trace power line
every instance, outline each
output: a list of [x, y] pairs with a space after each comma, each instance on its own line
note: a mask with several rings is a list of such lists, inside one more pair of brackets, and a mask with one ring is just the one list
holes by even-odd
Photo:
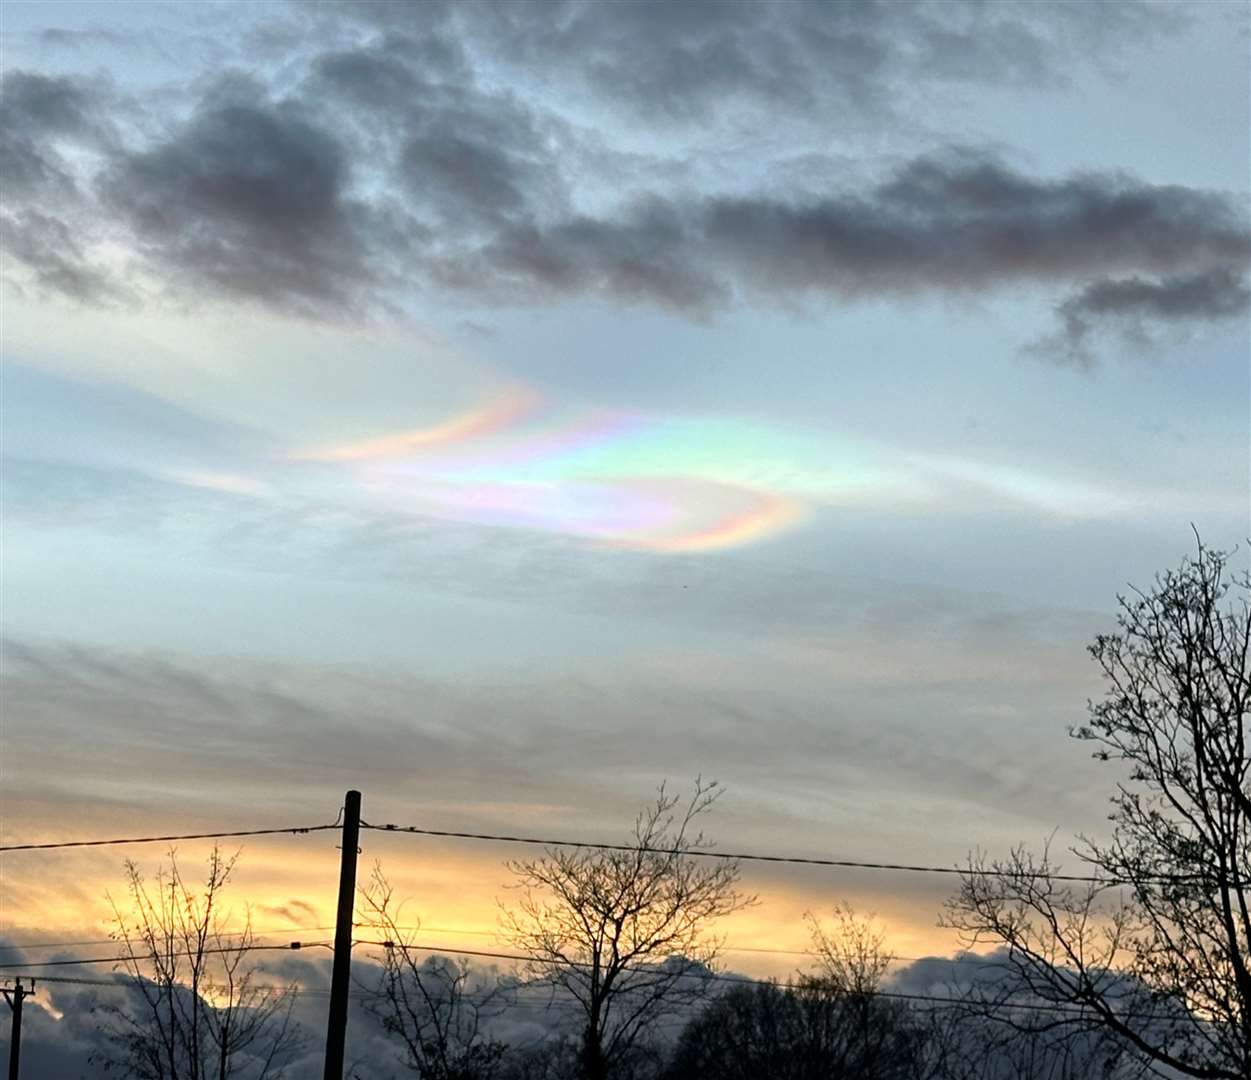
[[362, 821], [360, 827], [368, 830], [446, 838], [552, 847], [575, 848], [707, 858], [735, 861], [939, 874], [1008, 877], [1039, 876], [1048, 880], [1111, 886], [1130, 883], [1103, 877], [1080, 875], [1014, 873], [1010, 871], [965, 869], [927, 865], [858, 861], [854, 860], [721, 851], [705, 848], [667, 848], [636, 844], [608, 843], [504, 834], [493, 834], [423, 828], [418, 826], [374, 825]]
[[[269, 951], [296, 951], [306, 948], [322, 947], [331, 948], [331, 943], [326, 941], [308, 942], [293, 941], [283, 945], [243, 945], [227, 948], [211, 948], [193, 951], [161, 953], [161, 958], [186, 958], [207, 955], [236, 954], [242, 952]], [[106, 957], [82, 958], [71, 958], [45, 961], [0, 963], [0, 969], [21, 969], [84, 965], [102, 963], [127, 963], [142, 962], [147, 956], [146, 952]]]
[[92, 847], [206, 839], [217, 839], [287, 834], [298, 835], [337, 829], [337, 824], [324, 824], [312, 826], [257, 829], [191, 834], [85, 840], [15, 844], [0, 846], [0, 852]]
[[[1099, 885], [1105, 887], [1141, 884], [1175, 884], [1180, 881], [1203, 881], [1203, 875], [1179, 875], [1167, 878], [1145, 878], [1133, 881], [1090, 875], [1044, 873], [1037, 871], [972, 868], [746, 852], [720, 851], [708, 848], [668, 848], [646, 845], [584, 841], [511, 834], [483, 833], [388, 824], [376, 825], [361, 821], [360, 829], [442, 838], [566, 848], [629, 852], [717, 859], [731, 861], [945, 875], [1011, 878], [1038, 878], [1050, 881]], [[339, 829], [338, 823], [311, 826], [242, 830], [190, 834], [0, 845], [0, 852], [78, 848], [167, 842], [183, 840], [218, 839], [290, 834], [299, 835]]]
[[[115, 944], [118, 938], [54, 942], [32, 942], [0, 946], [0, 952], [26, 951], [36, 949], [68, 948]], [[727, 941], [719, 945], [719, 952], [732, 953], [808, 957], [816, 955], [812, 949], [791, 949], [761, 946], [737, 945]], [[418, 925], [400, 925], [390, 928], [399, 931], [441, 933], [457, 935], [500, 938], [501, 930]], [[270, 937], [295, 933], [332, 930], [333, 926], [293, 927], [248, 931], [255, 937]], [[889, 957], [890, 962], [913, 962], [936, 958], [932, 955], [924, 957], [899, 955], [892, 953]], [[356, 929], [382, 929], [376, 924], [358, 922], [353, 924]], [[244, 937], [246, 932], [221, 933], [220, 938]], [[962, 958], [936, 957], [948, 961]]]
[[[807, 957], [813, 957], [817, 954], [811, 949], [791, 949], [760, 946], [738, 945], [724, 941], [719, 947], [719, 953], [731, 953]], [[117, 938], [56, 942], [35, 942], [0, 946], [0, 952], [6, 952], [116, 944]], [[398, 931], [425, 932], [497, 938], [502, 936], [500, 930], [493, 930], [419, 925], [393, 926]], [[268, 937], [302, 932], [332, 930], [333, 926], [297, 927], [250, 931], [255, 937]], [[929, 955], [925, 956], [911, 956], [891, 953], [888, 961], [908, 963], [931, 959], [940, 959], [947, 962], [962, 961], [966, 955], [975, 957], [979, 954], [971, 953], [953, 957]], [[382, 929], [374, 923], [353, 923], [356, 929]], [[222, 938], [243, 937], [243, 932], [221, 933]]]
[[[38, 982], [42, 984], [85, 986], [108, 989], [132, 990], [135, 976], [119, 973], [120, 978], [113, 980], [72, 976], [38, 976]], [[250, 983], [248, 989], [265, 992], [281, 992], [293, 989], [301, 995], [328, 995], [328, 988], [306, 987], [298, 983], [278, 984], [260, 984]], [[361, 998], [374, 998], [376, 994], [361, 992], [353, 996]]]
[[[0, 945], [0, 952], [23, 951], [35, 949], [65, 948], [115, 944], [119, 939], [114, 938], [71, 941], [41, 941], [4, 945]], [[298, 934], [318, 931], [333, 930], [334, 926], [319, 926], [315, 927], [289, 927], [264, 930], [255, 930], [224, 932], [213, 936], [220, 938], [233, 938], [250, 936], [259, 937], [269, 937], [290, 934]], [[461, 932], [453, 930], [440, 931], [438, 932]], [[363, 926], [367, 924], [357, 924]]]
[[[0, 945], [0, 952], [25, 951], [33, 949], [84, 947], [115, 944], [119, 939], [112, 937], [103, 939], [89, 939], [70, 941], [39, 941]], [[333, 930], [333, 924], [313, 927], [302, 926], [223, 932], [215, 936], [222, 938], [233, 938], [249, 936], [262, 937]], [[431, 932], [487, 936], [495, 936], [498, 932], [493, 930], [465, 929], [447, 927], [415, 926], [396, 926], [398, 930], [415, 931], [423, 929]], [[357, 928], [373, 928], [371, 923], [353, 923]], [[0, 934], [14, 931], [0, 929]]]

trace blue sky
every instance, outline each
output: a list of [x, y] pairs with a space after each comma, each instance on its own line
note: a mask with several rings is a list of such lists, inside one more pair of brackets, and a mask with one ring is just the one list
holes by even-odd
[[[1083, 645], [1110, 621], [1116, 593], [1190, 551], [1192, 522], [1214, 546], [1242, 541], [1248, 524], [1248, 26], [1245, 5], [595, 5], [13, 4], [4, 5], [3, 379], [6, 834], [20, 837], [321, 815], [356, 785], [380, 819], [620, 830], [659, 781], [712, 774], [729, 787], [718, 828], [744, 846], [929, 863], [1099, 825], [1109, 776], [1063, 737], [1098, 688]], [[867, 879], [766, 883], [775, 922], [844, 894], [883, 911], [905, 944], [937, 948], [938, 889]], [[39, 865], [49, 889], [108, 880], [111, 863]], [[315, 889], [256, 855], [253, 886], [270, 897]], [[499, 872], [484, 855], [472, 873], [473, 917], [490, 921]], [[92, 923], [102, 887], [85, 885], [57, 910], [68, 926]], [[407, 863], [413, 889], [450, 904], [444, 877]], [[6, 872], [14, 927], [41, 896]]]

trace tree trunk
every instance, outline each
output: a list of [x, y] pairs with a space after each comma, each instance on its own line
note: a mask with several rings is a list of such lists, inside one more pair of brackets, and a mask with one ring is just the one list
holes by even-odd
[[582, 1056], [583, 1060], [583, 1071], [585, 1080], [608, 1080], [608, 1065], [604, 1055], [598, 1023], [592, 1022], [588, 1026], [584, 1035], [584, 1040]]

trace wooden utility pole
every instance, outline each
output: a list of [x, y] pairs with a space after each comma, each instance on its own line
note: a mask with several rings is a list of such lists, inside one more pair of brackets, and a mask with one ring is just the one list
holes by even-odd
[[15, 980], [14, 988], [0, 988], [0, 993], [2, 993], [11, 1010], [11, 1027], [8, 1080], [18, 1080], [20, 1065], [20, 1048], [23, 1000], [33, 992], [34, 986], [33, 979], [30, 987], [23, 987], [20, 977]]
[[361, 792], [350, 789], [345, 796], [341, 845], [341, 863], [328, 1022], [325, 1055], [324, 1080], [342, 1080], [350, 981], [351, 956], [360, 818]]

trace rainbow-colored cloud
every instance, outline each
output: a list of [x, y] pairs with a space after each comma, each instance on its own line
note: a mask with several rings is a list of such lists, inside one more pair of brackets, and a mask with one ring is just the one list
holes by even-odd
[[828, 433], [721, 417], [678, 416], [563, 407], [524, 387], [509, 387], [489, 399], [431, 425], [326, 447], [299, 457], [347, 471], [352, 486], [410, 512], [481, 524], [536, 529], [591, 539], [602, 544], [671, 552], [699, 552], [737, 547], [774, 537], [804, 521], [815, 507], [869, 502], [936, 506], [972, 498], [1013, 503], [1049, 515], [1084, 517], [1132, 507], [1136, 500], [1078, 479], [1057, 477], [983, 460], [875, 448]]
[[[707, 551], [740, 546], [773, 536], [805, 520], [812, 490], [828, 488], [834, 470], [825, 467], [819, 476], [800, 462], [817, 460], [831, 448], [757, 425], [714, 419], [675, 418], [623, 412], [561, 409], [545, 402], [532, 390], [515, 387], [433, 425], [331, 446], [300, 455], [304, 459], [348, 467], [366, 489], [412, 511], [477, 523], [531, 528], [585, 537], [610, 545], [678, 552]], [[849, 484], [855, 470], [847, 469], [843, 480]]]

